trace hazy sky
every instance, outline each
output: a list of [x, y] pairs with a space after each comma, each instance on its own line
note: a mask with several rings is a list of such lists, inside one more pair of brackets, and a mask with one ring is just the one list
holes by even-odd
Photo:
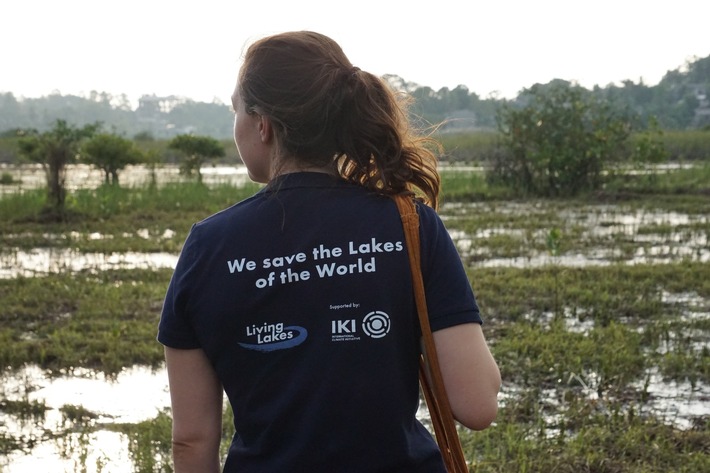
[[85, 95], [94, 90], [127, 95], [134, 101], [142, 94], [179, 95], [202, 101], [229, 101], [244, 46], [251, 40], [283, 30], [312, 29], [336, 39], [355, 65], [379, 75], [388, 73], [436, 89], [463, 84], [484, 98], [495, 91], [502, 97], [512, 97], [523, 88], [555, 78], [578, 81], [582, 86], [605, 85], [627, 79], [656, 84], [666, 71], [682, 66], [688, 59], [710, 56], [710, 0], [681, 0], [658, 2], [646, 0], [438, 0], [434, 1], [364, 0], [211, 0], [190, 1], [146, 0], [0, 0], [0, 92], [13, 92], [16, 96], [35, 97], [54, 92]]

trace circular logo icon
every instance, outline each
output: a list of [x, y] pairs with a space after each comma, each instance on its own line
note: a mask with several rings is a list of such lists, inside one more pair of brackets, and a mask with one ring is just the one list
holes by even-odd
[[372, 338], [382, 338], [390, 331], [390, 318], [386, 313], [379, 311], [373, 311], [366, 315], [362, 322], [362, 326], [364, 333]]

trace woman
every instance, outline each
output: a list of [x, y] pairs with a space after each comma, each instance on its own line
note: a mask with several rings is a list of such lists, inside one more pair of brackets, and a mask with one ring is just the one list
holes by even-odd
[[483, 337], [478, 307], [456, 249], [435, 210], [440, 183], [431, 147], [409, 129], [404, 106], [382, 80], [353, 66], [333, 39], [313, 32], [290, 32], [261, 39], [248, 48], [232, 100], [236, 112], [234, 138], [252, 180], [267, 184], [261, 192], [195, 225], [186, 241], [166, 296], [157, 339], [165, 346], [173, 415], [173, 454], [176, 472], [218, 472], [223, 390], [233, 408], [236, 432], [224, 465], [224, 472], [437, 472], [445, 470], [435, 441], [415, 417], [419, 403], [418, 366], [420, 334], [401, 222], [391, 195], [414, 191], [420, 198], [422, 264], [432, 328], [445, 383], [455, 418], [470, 429], [485, 429], [496, 417], [500, 374]]

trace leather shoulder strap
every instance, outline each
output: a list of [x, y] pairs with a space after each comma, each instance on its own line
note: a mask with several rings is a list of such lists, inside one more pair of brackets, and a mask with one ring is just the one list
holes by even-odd
[[441, 373], [430, 325], [421, 268], [421, 250], [419, 232], [419, 218], [412, 196], [400, 194], [394, 197], [401, 216], [410, 263], [415, 298], [422, 334], [422, 357], [420, 361], [420, 380], [434, 428], [436, 439], [441, 451], [448, 473], [468, 473], [468, 468], [463, 452]]

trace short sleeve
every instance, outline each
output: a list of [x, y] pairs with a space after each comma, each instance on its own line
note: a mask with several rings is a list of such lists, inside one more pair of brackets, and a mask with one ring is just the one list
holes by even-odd
[[164, 301], [158, 331], [157, 340], [165, 346], [180, 349], [191, 349], [200, 348], [190, 317], [188, 307], [190, 290], [198, 262], [197, 254], [198, 240], [194, 225], [184, 244], [174, 272], [171, 278]]
[[439, 215], [429, 207], [419, 204], [421, 249], [422, 270], [424, 282], [431, 327], [433, 331], [465, 323], [482, 323], [479, 308], [460, 256], [450, 235]]

